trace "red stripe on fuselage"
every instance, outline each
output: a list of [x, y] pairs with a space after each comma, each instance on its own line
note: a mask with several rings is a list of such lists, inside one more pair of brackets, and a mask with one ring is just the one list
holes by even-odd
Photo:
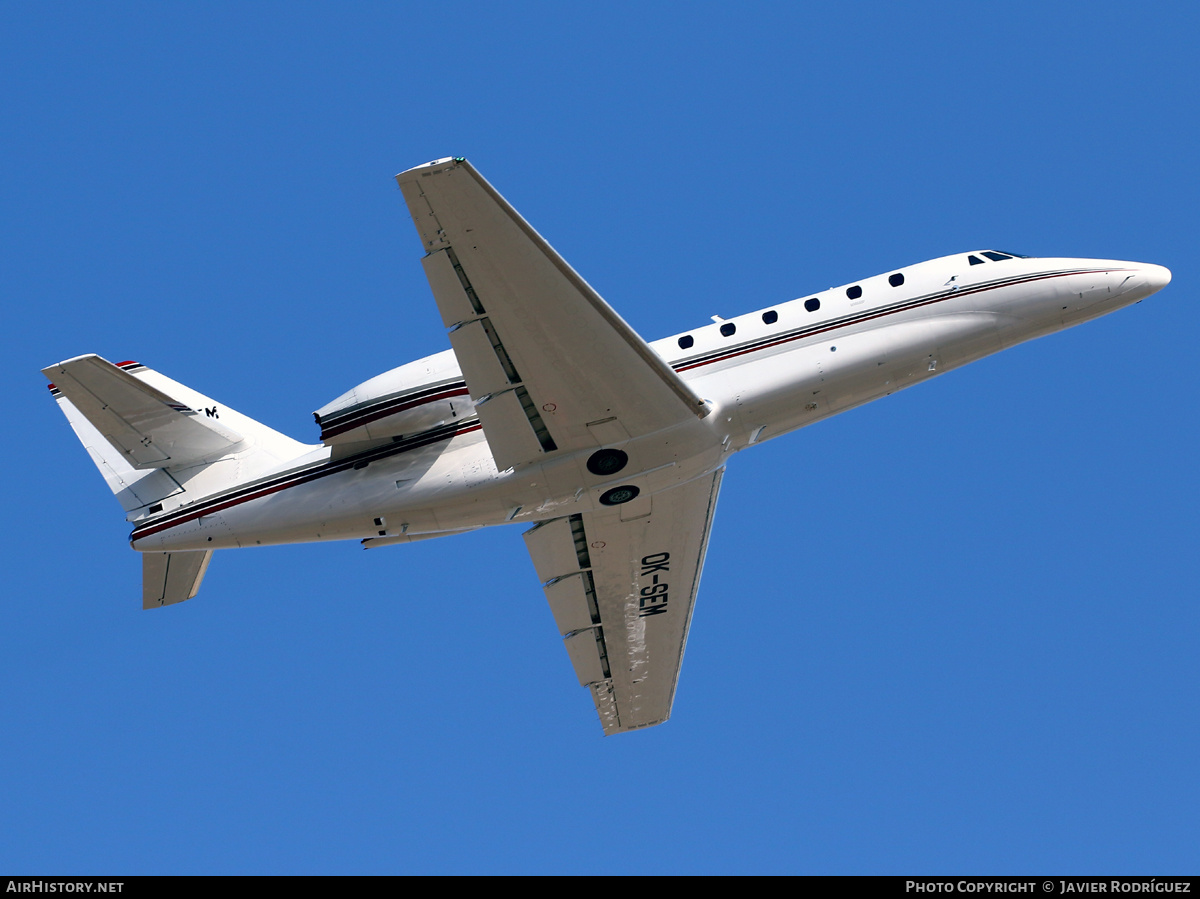
[[406, 402], [400, 401], [398, 405], [387, 405], [371, 412], [366, 412], [345, 422], [336, 425], [327, 431], [323, 430], [321, 436], [322, 440], [328, 439], [394, 414], [424, 405], [453, 397], [468, 395], [467, 387], [461, 387], [456, 389], [448, 390], [433, 396], [416, 399]]
[[908, 303], [901, 308], [884, 308], [873, 313], [856, 316], [852, 321], [832, 322], [826, 326], [806, 329], [799, 333], [781, 337], [768, 342], [722, 352], [713, 358], [673, 366], [677, 372], [687, 371], [780, 345], [890, 315], [971, 294], [1048, 279], [1072, 275], [1111, 271], [1106, 269], [1062, 272], [1053, 274], [1032, 276], [1008, 281], [998, 284], [967, 288], [932, 297], [926, 301]]
[[[208, 515], [216, 514], [229, 508], [346, 470], [353, 470], [355, 462], [351, 458], [320, 469], [299, 473], [276, 484], [272, 484], [246, 494], [242, 494], [189, 513], [179, 518], [149, 526], [142, 530], [135, 528], [130, 537], [131, 543]], [[477, 422], [442, 438], [446, 440], [481, 429], [482, 425]], [[411, 449], [421, 448], [416, 446]]]
[[[798, 340], [943, 301], [980, 292], [1071, 275], [1095, 273], [1112, 270], [1080, 270], [1017, 278], [1003, 283], [962, 289], [917, 302], [908, 302], [901, 308], [885, 308], [867, 315], [856, 316], [852, 321], [832, 322], [827, 326], [808, 330], [765, 343], [728, 351], [710, 359], [674, 367], [677, 372], [687, 371]], [[333, 474], [344, 469], [353, 467], [352, 460], [339, 461], [337, 471], [323, 469], [296, 476], [277, 484], [195, 511], [179, 519], [152, 526], [140, 532], [136, 528], [131, 535], [131, 541], [136, 541], [210, 514], [214, 514], [237, 505]], [[448, 439], [481, 429], [483, 425], [476, 423], [443, 439]], [[468, 391], [463, 388], [452, 395], [465, 395]], [[434, 397], [420, 402], [431, 402], [443, 397]]]

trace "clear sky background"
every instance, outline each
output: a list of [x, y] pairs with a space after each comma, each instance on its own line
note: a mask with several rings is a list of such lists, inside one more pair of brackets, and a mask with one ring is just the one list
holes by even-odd
[[[1193, 2], [479, 4], [475, 3], [0, 4], [0, 268], [5, 412], [4, 590], [0, 610], [0, 873], [394, 872], [1195, 873], [1200, 866], [1197, 400], [1200, 29]], [[392, 174], [445, 155], [466, 155], [643, 336], [652, 339], [932, 257], [990, 245], [1027, 254], [1131, 259], [1168, 265], [1175, 281], [1147, 302], [999, 355], [734, 458], [728, 468], [671, 722], [646, 731], [604, 739], [586, 690], [578, 687], [516, 527], [365, 553], [354, 542], [217, 553], [197, 599], [159, 612], [140, 610], [140, 565], [120, 510], [49, 396], [40, 368], [85, 352], [141, 361], [301, 440], [317, 440], [311, 412], [369, 376], [449, 346], [418, 261], [422, 251]]]

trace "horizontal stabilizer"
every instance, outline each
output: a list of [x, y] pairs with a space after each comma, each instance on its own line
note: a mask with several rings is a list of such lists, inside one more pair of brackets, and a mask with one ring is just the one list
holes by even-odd
[[96, 355], [84, 355], [46, 368], [42, 371], [53, 383], [53, 388], [64, 396], [135, 469], [167, 468], [218, 457], [232, 451], [244, 441], [241, 435], [171, 397], [119, 367]]
[[212, 550], [163, 553], [148, 552], [143, 554], [143, 610], [181, 602], [194, 597], [198, 591], [212, 555]]

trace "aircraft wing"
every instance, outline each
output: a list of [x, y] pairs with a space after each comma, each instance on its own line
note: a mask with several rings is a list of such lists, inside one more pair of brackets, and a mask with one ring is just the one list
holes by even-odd
[[609, 511], [578, 514], [539, 524], [523, 535], [580, 684], [589, 687], [606, 735], [659, 724], [669, 718], [701, 573], [723, 469], [650, 497], [650, 505], [636, 510], [640, 517], [625, 519], [635, 511], [624, 505]]
[[545, 453], [619, 443], [709, 412], [705, 404], [649, 346], [464, 159], [442, 159], [396, 175], [426, 252], [423, 266], [499, 470], [540, 459]]

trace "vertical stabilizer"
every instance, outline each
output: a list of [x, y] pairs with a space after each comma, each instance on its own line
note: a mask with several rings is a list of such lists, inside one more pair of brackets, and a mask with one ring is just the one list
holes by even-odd
[[[50, 391], [74, 431], [126, 513], [127, 521], [139, 522], [294, 464], [299, 457], [325, 448], [300, 443], [134, 361], [113, 364], [95, 355], [84, 355], [49, 366], [42, 372], [51, 380]], [[143, 609], [180, 603], [196, 595], [212, 555], [211, 551], [147, 552], [143, 557]]]
[[187, 551], [167, 553], [149, 552], [143, 554], [143, 610], [178, 603], [194, 597], [198, 591], [212, 555], [212, 551]]

